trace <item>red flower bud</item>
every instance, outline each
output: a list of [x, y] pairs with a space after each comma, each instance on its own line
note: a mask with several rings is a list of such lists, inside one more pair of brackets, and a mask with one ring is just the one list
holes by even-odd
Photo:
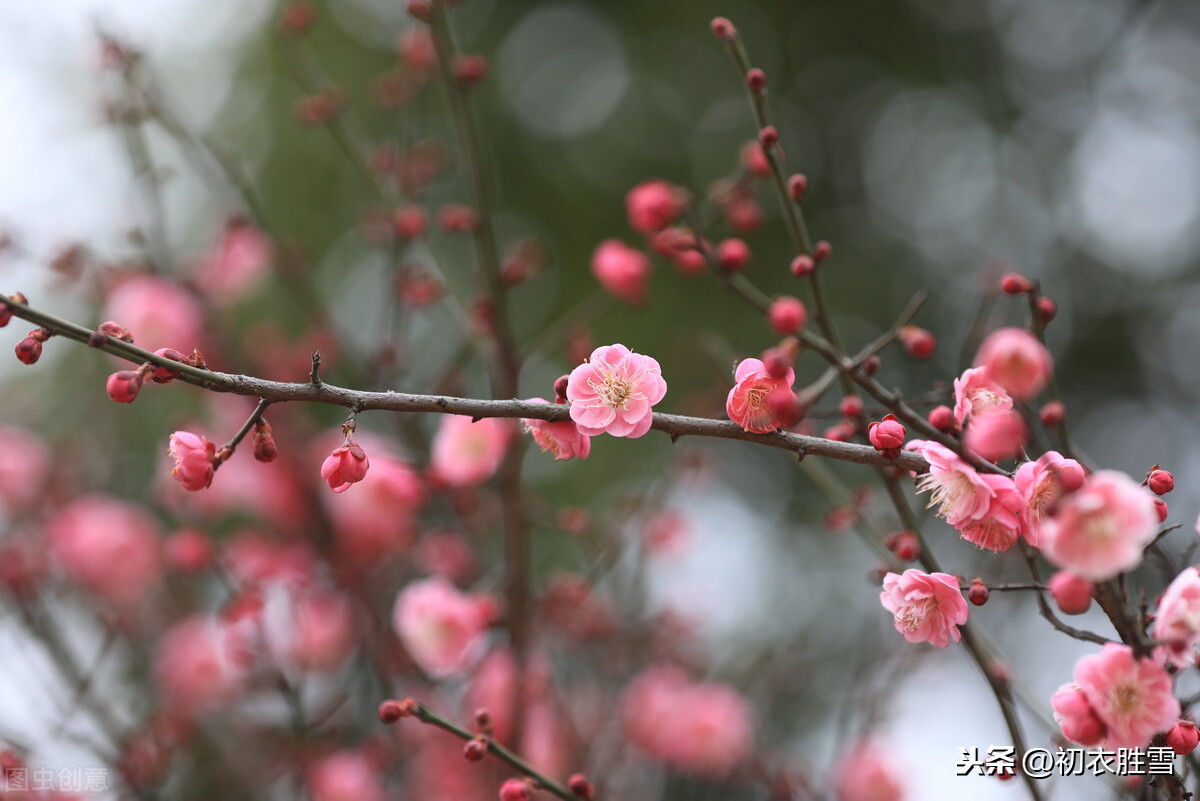
[[758, 137], [758, 141], [761, 148], [765, 151], [777, 144], [779, 140], [779, 134], [775, 126], [766, 126], [760, 130]]
[[852, 395], [843, 398], [839, 405], [839, 410], [842, 416], [848, 420], [854, 420], [862, 415], [864, 407], [862, 399], [858, 396]]
[[807, 321], [807, 314], [806, 309], [802, 302], [796, 298], [789, 296], [783, 296], [773, 302], [768, 313], [770, 323], [774, 331], [780, 335], [790, 335], [795, 334], [803, 328]]
[[939, 430], [948, 433], [952, 432], [956, 426], [956, 422], [952, 410], [948, 407], [944, 405], [940, 405], [930, 411], [927, 418], [930, 424]]
[[937, 348], [937, 341], [933, 334], [926, 330], [914, 325], [906, 325], [899, 330], [897, 337], [908, 354], [914, 358], [921, 359], [929, 358]]
[[913, 532], [906, 530], [897, 533], [888, 538], [885, 544], [902, 562], [911, 562], [920, 556], [920, 541]]
[[886, 451], [897, 450], [903, 446], [906, 436], [905, 428], [894, 415], [888, 414], [881, 421], [869, 423], [868, 432], [868, 437], [871, 443], [877, 450]]
[[409, 14], [416, 19], [429, 23], [432, 17], [432, 5], [430, 0], [409, 0], [407, 8]]
[[555, 398], [555, 402], [559, 404], [565, 404], [568, 402], [567, 391], [569, 380], [569, 375], [564, 375], [557, 378], [554, 384]]
[[1147, 486], [1157, 495], [1164, 495], [1170, 492], [1174, 489], [1175, 484], [1173, 475], [1168, 471], [1156, 468], [1148, 474], [1147, 481]]
[[567, 783], [569, 788], [573, 795], [585, 801], [593, 801], [595, 794], [594, 787], [584, 774], [574, 774], [569, 778]]
[[132, 403], [136, 398], [141, 388], [143, 380], [142, 372], [133, 370], [121, 370], [110, 375], [106, 383], [106, 391], [111, 400], [117, 403]]
[[531, 792], [529, 784], [525, 780], [509, 779], [502, 784], [499, 791], [499, 797], [500, 801], [528, 801], [531, 797]]
[[974, 606], [981, 606], [987, 603], [991, 593], [981, 579], [975, 577], [972, 581], [967, 594], [968, 599]]
[[736, 29], [729, 19], [723, 17], [715, 17], [710, 24], [710, 29], [717, 38], [727, 41], [732, 40], [736, 34]]
[[1037, 302], [1037, 306], [1041, 322], [1044, 325], [1048, 324], [1057, 315], [1057, 304], [1049, 298], [1045, 297], [1040, 297]]
[[1153, 499], [1156, 513], [1157, 513], [1158, 523], [1164, 523], [1169, 515], [1169, 506], [1160, 498], [1157, 497]]
[[1181, 719], [1168, 731], [1165, 737], [1166, 743], [1176, 754], [1183, 755], [1192, 753], [1200, 742], [1200, 732], [1194, 722]]
[[259, 420], [256, 424], [253, 436], [253, 453], [256, 460], [265, 463], [274, 461], [278, 453], [271, 426], [263, 420]]
[[284, 7], [279, 18], [279, 25], [283, 33], [292, 36], [299, 36], [306, 32], [311, 26], [315, 20], [316, 13], [315, 8], [309, 0], [295, 0]]
[[812, 257], [805, 255], [801, 255], [794, 258], [790, 265], [790, 269], [793, 275], [800, 277], [807, 276], [814, 272], [815, 268], [815, 262]]
[[39, 359], [42, 353], [42, 343], [31, 336], [27, 336], [15, 346], [15, 353], [19, 361], [29, 365], [36, 363]]
[[813, 252], [813, 259], [818, 263], [828, 258], [832, 252], [832, 245], [827, 241], [821, 240], [814, 245]]
[[1091, 604], [1094, 586], [1090, 581], [1065, 571], [1059, 571], [1052, 576], [1047, 583], [1047, 588], [1059, 608], [1064, 614], [1073, 615], [1081, 614], [1087, 611]]
[[751, 258], [751, 251], [748, 245], [741, 239], [731, 238], [723, 241], [716, 247], [716, 257], [719, 268], [728, 272], [737, 272], [746, 268]]
[[[156, 383], [164, 384], [169, 382], [180, 375], [180, 372], [161, 366], [155, 366], [151, 374], [151, 379]], [[161, 348], [155, 351], [155, 355], [174, 361], [186, 364], [190, 363], [189, 358], [182, 353], [172, 348]]]
[[753, 92], [760, 95], [766, 88], [767, 79], [764, 71], [758, 68], [752, 68], [746, 74], [746, 80], [748, 88]]
[[780, 379], [785, 377], [794, 364], [794, 355], [786, 349], [781, 347], [772, 347], [763, 352], [761, 358], [768, 373], [773, 378]]
[[461, 86], [471, 87], [477, 84], [486, 76], [488, 69], [488, 61], [484, 56], [475, 54], [459, 55], [454, 59], [452, 70], [456, 80]]
[[806, 175], [800, 174], [795, 174], [789, 177], [787, 185], [789, 194], [796, 203], [802, 203], [808, 191], [808, 179]]
[[1065, 408], [1064, 404], [1058, 401], [1050, 401], [1043, 406], [1039, 412], [1039, 418], [1042, 424], [1048, 427], [1058, 426], [1065, 418]]
[[868, 376], [872, 376], [876, 374], [880, 368], [881, 364], [880, 358], [876, 355], [872, 354], [865, 359], [862, 364], [862, 369]]
[[386, 724], [392, 724], [403, 718], [415, 716], [417, 709], [416, 702], [409, 697], [402, 700], [388, 699], [381, 703], [378, 713], [381, 721]]
[[393, 222], [394, 234], [402, 241], [409, 241], [423, 237], [428, 231], [428, 218], [424, 209], [419, 206], [411, 205], [397, 210], [394, 215]]
[[487, 740], [476, 737], [466, 742], [463, 749], [463, 756], [467, 761], [476, 762], [480, 761], [487, 755]]
[[1033, 288], [1032, 283], [1025, 277], [1017, 273], [1007, 273], [1001, 279], [1000, 286], [1003, 292], [1007, 294], [1014, 295], [1022, 294], [1030, 292]]
[[470, 233], [475, 230], [479, 223], [478, 215], [475, 210], [467, 206], [459, 204], [449, 204], [442, 207], [438, 213], [438, 224], [446, 233]]
[[796, 395], [790, 388], [780, 385], [767, 394], [766, 405], [767, 411], [782, 428], [788, 428], [797, 424], [804, 416], [804, 408]]

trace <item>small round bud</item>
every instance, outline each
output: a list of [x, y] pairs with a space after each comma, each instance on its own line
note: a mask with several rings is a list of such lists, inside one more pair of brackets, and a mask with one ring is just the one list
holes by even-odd
[[467, 206], [459, 204], [447, 204], [438, 211], [438, 223], [442, 230], [448, 233], [472, 233], [479, 224], [479, 217], [475, 210]]
[[271, 426], [263, 419], [256, 422], [253, 437], [253, 454], [255, 459], [260, 462], [267, 463], [274, 461], [277, 457], [278, 451]]
[[937, 346], [937, 341], [933, 334], [926, 330], [914, 325], [906, 325], [899, 330], [897, 337], [908, 354], [912, 357], [918, 359], [927, 359], [933, 354]]
[[378, 709], [378, 716], [381, 722], [388, 724], [393, 724], [405, 717], [412, 716], [405, 706], [405, 702], [393, 699], [389, 699], [382, 702]]
[[567, 780], [568, 787], [572, 794], [585, 801], [593, 801], [595, 794], [594, 787], [585, 775], [576, 773]]
[[43, 343], [32, 337], [27, 336], [15, 346], [15, 353], [19, 361], [29, 365], [35, 364], [39, 360], [42, 353]]
[[825, 430], [822, 436], [826, 439], [837, 442], [850, 442], [854, 434], [854, 426], [847, 422], [843, 421]]
[[843, 397], [839, 405], [839, 410], [842, 416], [848, 420], [855, 420], [863, 414], [864, 405], [862, 399], [856, 395]]
[[307, 125], [316, 126], [327, 124], [342, 110], [342, 96], [337, 90], [328, 90], [320, 93], [306, 96], [297, 101], [294, 107], [295, 116], [302, 123]]
[[[163, 366], [155, 366], [151, 374], [151, 379], [156, 383], [168, 383], [181, 374], [179, 372]], [[174, 361], [186, 364], [190, 363], [190, 359], [182, 353], [172, 348], [161, 348], [155, 351], [155, 355]]]
[[1086, 612], [1091, 605], [1094, 587], [1090, 581], [1065, 571], [1059, 571], [1052, 576], [1047, 583], [1047, 588], [1059, 608], [1064, 614], [1077, 615]]
[[715, 17], [710, 24], [710, 29], [717, 38], [727, 41], [732, 40], [736, 34], [736, 29], [729, 19], [722, 17]]
[[779, 133], [775, 126], [766, 126], [759, 131], [758, 140], [760, 146], [764, 151], [769, 149], [779, 142]]
[[490, 712], [487, 708], [481, 707], [475, 711], [475, 724], [478, 729], [482, 731], [489, 730], [492, 726], [492, 720]]
[[114, 321], [105, 321], [100, 324], [96, 330], [112, 338], [128, 343], [134, 343], [134, 338], [130, 331]]
[[716, 249], [716, 256], [718, 267], [728, 272], [738, 272], [746, 268], [751, 259], [751, 250], [744, 240], [734, 238], [730, 238], [719, 243]]
[[1039, 297], [1037, 303], [1037, 308], [1042, 325], [1045, 325], [1054, 319], [1057, 314], [1057, 304], [1049, 298], [1045, 297]]
[[463, 749], [463, 756], [467, 761], [476, 762], [480, 761], [487, 755], [487, 741], [480, 738], [474, 738], [466, 742]]
[[141, 388], [143, 380], [141, 371], [131, 370], [121, 370], [110, 375], [106, 383], [106, 391], [111, 400], [117, 403], [132, 403], [136, 398]]
[[1002, 291], [1007, 294], [1011, 295], [1015, 295], [1027, 293], [1031, 291], [1033, 287], [1031, 282], [1025, 277], [1017, 273], [1007, 273], [1001, 278], [1000, 285]]
[[827, 241], [822, 240], [817, 242], [814, 246], [813, 251], [813, 259], [818, 263], [828, 258], [832, 252], [832, 245]]
[[1147, 486], [1157, 495], [1164, 495], [1170, 492], [1174, 489], [1175, 483], [1173, 475], [1168, 471], [1156, 468], [1151, 470], [1147, 477]]
[[1169, 508], [1167, 503], [1160, 498], [1156, 497], [1153, 500], [1159, 524], [1165, 522], [1169, 515]]
[[527, 781], [515, 779], [509, 779], [502, 784], [499, 791], [499, 797], [500, 801], [529, 801], [531, 797], [531, 790]]
[[430, 22], [432, 15], [432, 3], [428, 0], [409, 0], [407, 7], [408, 13], [413, 17], [423, 22]]
[[972, 581], [967, 594], [968, 599], [974, 606], [983, 606], [989, 600], [990, 592], [981, 579], [975, 577]]
[[948, 406], [941, 405], [932, 409], [927, 416], [928, 422], [937, 429], [945, 433], [950, 433], [955, 429], [956, 423], [953, 412]]
[[903, 445], [906, 437], [906, 429], [893, 414], [888, 414], [880, 421], [870, 422], [868, 429], [868, 439], [875, 448], [886, 453], [891, 452], [898, 452]]
[[398, 209], [393, 216], [393, 229], [397, 238], [405, 242], [421, 238], [428, 232], [428, 216], [422, 207], [413, 205]]
[[1200, 734], [1195, 723], [1191, 721], [1180, 719], [1167, 733], [1165, 737], [1166, 743], [1176, 754], [1183, 755], [1192, 753], [1200, 742]]
[[789, 428], [797, 424], [804, 417], [804, 408], [796, 395], [789, 387], [779, 386], [766, 395], [766, 410], [782, 428]]
[[773, 302], [768, 313], [768, 317], [773, 330], [781, 336], [796, 334], [804, 327], [807, 321], [807, 312], [804, 305], [799, 299], [789, 296], [782, 296]]
[[888, 538], [885, 544], [894, 555], [903, 562], [910, 562], [919, 557], [921, 551], [919, 538], [912, 532], [905, 530], [895, 534]]
[[1059, 401], [1050, 401], [1041, 407], [1039, 414], [1039, 419], [1044, 426], [1051, 427], [1059, 425], [1065, 418], [1065, 405]]
[[569, 381], [569, 375], [562, 375], [554, 382], [555, 402], [559, 404], [563, 404], [567, 403], [567, 389]]
[[484, 56], [476, 54], [458, 55], [454, 60], [452, 70], [456, 81], [463, 87], [471, 87], [479, 83], [486, 76], [488, 69], [488, 61]]
[[873, 354], [864, 359], [862, 363], [862, 368], [866, 375], [871, 376], [875, 375], [881, 367], [881, 360], [877, 355]]
[[746, 80], [748, 88], [753, 92], [760, 95], [766, 88], [767, 79], [764, 71], [758, 68], [752, 68], [746, 74]]
[[797, 203], [803, 202], [808, 190], [808, 179], [806, 175], [802, 174], [794, 174], [789, 177], [787, 186], [790, 197]]
[[768, 373], [772, 378], [781, 379], [785, 377], [794, 364], [794, 355], [783, 347], [772, 347], [762, 353], [761, 358]]
[[747, 171], [756, 177], [766, 179], [771, 177], [772, 173], [771, 164], [763, 148], [758, 141], [754, 140], [746, 143], [741, 150], [741, 158], [743, 166]]
[[812, 257], [805, 255], [799, 255], [792, 260], [790, 267], [792, 274], [798, 277], [802, 277], [812, 274], [815, 269], [815, 262]]

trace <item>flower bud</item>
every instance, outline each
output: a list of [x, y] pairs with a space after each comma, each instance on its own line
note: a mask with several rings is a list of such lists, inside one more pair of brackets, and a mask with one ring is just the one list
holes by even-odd
[[1147, 481], [1147, 485], [1151, 491], [1158, 495], [1164, 495], [1172, 491], [1175, 485], [1173, 474], [1168, 471], [1156, 468], [1148, 474]]
[[465, 743], [463, 750], [463, 755], [466, 760], [472, 762], [477, 762], [482, 760], [487, 754], [487, 743], [486, 739], [475, 737]]
[[741, 151], [741, 158], [744, 168], [753, 175], [760, 178], [770, 178], [772, 174], [772, 169], [769, 161], [762, 147], [757, 140], [745, 143]]
[[335, 493], [345, 492], [353, 483], [361, 481], [365, 476], [369, 467], [369, 461], [362, 447], [347, 436], [345, 442], [331, 453], [322, 464], [321, 476]]
[[410, 697], [402, 700], [388, 699], [380, 704], [378, 714], [381, 721], [386, 724], [392, 724], [403, 718], [415, 716], [416, 712], [416, 704]]
[[794, 174], [789, 177], [787, 186], [790, 197], [797, 203], [803, 202], [808, 190], [808, 179], [806, 175], [802, 174]]
[[136, 398], [141, 388], [143, 380], [141, 371], [131, 370], [121, 370], [110, 375], [106, 383], [106, 391], [111, 400], [117, 403], [132, 403]]
[[779, 134], [777, 128], [769, 125], [761, 129], [758, 136], [759, 145], [764, 151], [768, 150], [779, 142]]
[[917, 359], [927, 359], [933, 354], [937, 346], [937, 341], [933, 334], [926, 330], [914, 325], [905, 325], [898, 331], [897, 336], [908, 355]]
[[30, 336], [28, 336], [19, 342], [15, 347], [15, 353], [19, 361], [29, 365], [35, 364], [40, 358], [43, 347], [41, 342]]
[[428, 0], [409, 0], [407, 7], [408, 13], [416, 19], [427, 23], [431, 21], [432, 15], [432, 3]]
[[595, 791], [593, 786], [585, 775], [576, 773], [567, 780], [568, 787], [572, 794], [584, 801], [592, 801], [595, 797]]
[[920, 541], [912, 531], [904, 530], [889, 537], [884, 544], [903, 562], [911, 562], [920, 556]]
[[862, 361], [862, 369], [868, 376], [872, 376], [876, 374], [880, 368], [881, 364], [881, 360], [877, 355], [872, 354]]
[[868, 438], [873, 446], [879, 451], [896, 451], [903, 446], [906, 436], [906, 429], [893, 414], [887, 414], [882, 421], [871, 422], [868, 428]]
[[842, 416], [848, 420], [854, 420], [862, 415], [864, 407], [862, 399], [856, 395], [850, 395], [843, 398], [839, 405], [839, 410]]
[[1094, 587], [1090, 581], [1065, 571], [1059, 571], [1052, 576], [1047, 583], [1047, 588], [1059, 608], [1064, 614], [1077, 615], [1086, 612], [1091, 605]]
[[799, 299], [789, 296], [782, 296], [773, 302], [768, 313], [770, 323], [774, 331], [780, 335], [790, 335], [798, 333], [805, 325], [807, 321], [807, 314], [805, 306]]
[[947, 433], [954, 431], [956, 423], [952, 410], [948, 406], [940, 405], [931, 410], [927, 417], [929, 423], [940, 431]]
[[256, 461], [267, 463], [274, 461], [278, 453], [271, 426], [264, 419], [256, 422], [253, 437], [253, 453]]
[[727, 41], [731, 41], [736, 34], [736, 29], [729, 19], [722, 17], [715, 17], [710, 24], [710, 29], [717, 38]]
[[987, 603], [991, 593], [981, 579], [975, 577], [972, 581], [967, 594], [968, 599], [974, 606], [981, 606]]
[[569, 375], [564, 375], [557, 378], [554, 384], [555, 398], [555, 402], [559, 404], [565, 404], [568, 402], [567, 393], [567, 389], [569, 382]]
[[452, 70], [456, 81], [463, 87], [471, 87], [479, 83], [486, 76], [488, 69], [488, 61], [484, 56], [476, 54], [458, 55], [454, 60]]
[[1045, 325], [1052, 321], [1057, 314], [1057, 304], [1049, 298], [1045, 297], [1039, 297], [1037, 303], [1037, 308], [1042, 325]]
[[761, 94], [766, 88], [767, 79], [764, 71], [758, 68], [752, 68], [746, 74], [746, 80], [748, 88], [756, 94]]
[[1050, 401], [1041, 407], [1039, 414], [1039, 419], [1044, 426], [1051, 427], [1059, 425], [1065, 418], [1065, 405], [1059, 401]]
[[789, 428], [797, 424], [803, 418], [805, 410], [795, 393], [789, 388], [785, 386], [778, 386], [767, 395], [766, 402], [766, 408], [768, 412], [782, 428]]
[[313, 4], [308, 0], [294, 0], [285, 6], [280, 14], [279, 21], [280, 28], [283, 33], [290, 36], [299, 36], [307, 32], [315, 20], [316, 13]]
[[832, 252], [832, 246], [828, 241], [822, 240], [816, 243], [813, 248], [813, 258], [815, 262], [820, 262], [828, 258]]
[[1027, 293], [1031, 291], [1033, 287], [1032, 283], [1025, 277], [1017, 273], [1007, 273], [1001, 278], [1000, 285], [1002, 291], [1007, 294], [1011, 295], [1015, 295]]
[[784, 347], [772, 347], [762, 353], [761, 358], [770, 378], [781, 379], [785, 377], [794, 364], [794, 354]]
[[746, 268], [751, 258], [751, 251], [749, 247], [742, 239], [730, 238], [721, 242], [716, 249], [716, 257], [719, 268], [728, 272], [738, 272]]
[[467, 206], [459, 204], [447, 204], [438, 211], [438, 225], [447, 233], [471, 233], [478, 227], [479, 217], [475, 210]]
[[500, 801], [530, 801], [531, 797], [531, 792], [529, 784], [525, 780], [509, 779], [502, 784], [499, 791], [499, 797]]
[[421, 206], [411, 205], [398, 209], [395, 213], [393, 219], [393, 227], [396, 237], [405, 242], [421, 238], [428, 232], [428, 216]]
[[1177, 754], [1184, 755], [1192, 753], [1200, 742], [1200, 732], [1194, 722], [1181, 719], [1165, 735], [1166, 744]]
[[812, 257], [805, 255], [801, 255], [794, 258], [789, 268], [794, 276], [801, 277], [812, 274], [815, 269], [815, 262]]
[[1161, 523], [1165, 522], [1169, 514], [1169, 505], [1160, 498], [1156, 497], [1153, 499], [1158, 522]]

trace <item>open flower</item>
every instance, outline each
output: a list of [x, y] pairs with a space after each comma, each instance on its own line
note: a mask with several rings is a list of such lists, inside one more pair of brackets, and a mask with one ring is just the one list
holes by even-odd
[[642, 436], [648, 431], [652, 422], [652, 407], [664, 398], [667, 388], [658, 362], [651, 357], [634, 353], [622, 344], [597, 347], [586, 362], [573, 370], [568, 378], [567, 397], [571, 404], [570, 414], [581, 432], [589, 437], [608, 432], [613, 436], [634, 438]]
[[1043, 522], [1041, 530], [1042, 548], [1051, 562], [1089, 580], [1104, 581], [1141, 563], [1144, 547], [1153, 539], [1157, 531], [1158, 521], [1152, 494], [1125, 474], [1114, 471], [1099, 471], [1086, 479], [1082, 487], [1062, 500], [1055, 515]]
[[1007, 550], [1019, 539], [1024, 529], [1024, 502], [1012, 479], [1003, 475], [988, 474], [980, 477], [993, 491], [986, 513], [978, 519], [964, 521], [957, 527], [962, 538], [984, 549], [999, 552]]
[[1155, 640], [1166, 643], [1159, 647], [1159, 653], [1165, 656], [1166, 660], [1181, 668], [1189, 667], [1192, 663], [1195, 647], [1200, 641], [1200, 572], [1194, 567], [1188, 567], [1177, 576], [1166, 589], [1159, 602], [1152, 631]]
[[953, 382], [955, 399], [954, 416], [961, 427], [970, 416], [977, 416], [991, 410], [1008, 410], [1013, 408], [1013, 400], [1005, 390], [991, 378], [985, 367], [976, 367], [967, 370]]
[[769, 433], [779, 427], [780, 423], [772, 413], [768, 404], [768, 398], [773, 391], [781, 388], [790, 390], [794, 381], [794, 372], [790, 367], [783, 378], [772, 378], [762, 360], [747, 357], [738, 364], [735, 374], [735, 385], [727, 396], [726, 411], [730, 419], [742, 426], [744, 430], [755, 433]]
[[169, 438], [169, 454], [176, 460], [171, 474], [186, 490], [195, 491], [208, 488], [211, 484], [215, 469], [214, 463], [215, 445], [202, 436], [184, 431], [176, 431]]
[[485, 632], [491, 620], [492, 610], [489, 598], [464, 595], [444, 578], [436, 577], [409, 583], [396, 599], [393, 614], [393, 626], [412, 659], [427, 673], [441, 677], [461, 672], [483, 644]]
[[1125, 748], [1140, 748], [1148, 745], [1153, 737], [1172, 728], [1180, 715], [1180, 702], [1173, 696], [1171, 676], [1152, 659], [1137, 659], [1130, 647], [1108, 642], [1099, 653], [1083, 657], [1076, 664], [1074, 672], [1075, 683], [1096, 715], [1106, 728], [1105, 747], [1110, 749]]
[[1024, 329], [1008, 327], [995, 330], [983, 340], [975, 358], [975, 364], [986, 368], [988, 376], [1007, 391], [1012, 398], [1018, 400], [1029, 400], [1040, 392], [1048, 382], [1054, 368], [1050, 353], [1034, 334]]
[[[543, 420], [521, 418], [526, 430], [543, 451], [553, 454], [556, 460], [567, 460], [574, 458], [587, 459], [590, 453], [591, 441], [589, 437], [581, 432], [576, 424], [568, 421], [558, 422], [551, 422]], [[529, 402], [548, 403], [544, 398], [530, 398]]]
[[916, 569], [908, 569], [901, 575], [889, 572], [884, 580], [880, 600], [885, 609], [893, 613], [894, 628], [910, 643], [927, 642], [939, 648], [945, 648], [952, 642], [959, 642], [961, 636], [958, 626], [965, 623], [968, 617], [968, 607], [955, 577], [944, 573], [928, 574]]
[[336, 494], [348, 490], [351, 484], [361, 481], [365, 476], [369, 467], [369, 461], [364, 450], [348, 436], [343, 444], [334, 450], [324, 461], [321, 468], [321, 476]]
[[917, 479], [917, 492], [930, 492], [929, 507], [936, 507], [935, 513], [957, 529], [967, 522], [983, 518], [989, 510], [995, 491], [975, 470], [952, 451], [938, 443], [922, 440], [911, 440], [906, 447], [921, 454], [929, 464], [929, 471]]

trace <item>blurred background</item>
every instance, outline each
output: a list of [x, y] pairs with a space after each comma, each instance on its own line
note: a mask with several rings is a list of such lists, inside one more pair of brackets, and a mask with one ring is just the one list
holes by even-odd
[[[852, 350], [884, 330], [915, 291], [933, 292], [917, 322], [940, 339], [935, 357], [917, 363], [895, 346], [884, 352], [881, 380], [913, 397], [944, 389], [969, 362], [980, 326], [1025, 325], [1025, 307], [994, 292], [999, 274], [1012, 268], [1039, 280], [1060, 311], [1047, 332], [1076, 447], [1091, 463], [1142, 477], [1155, 462], [1174, 472], [1179, 487], [1169, 500], [1180, 551], [1193, 535], [1198, 504], [1195, 348], [1200, 327], [1200, 7], [1188, 2], [1116, 0], [954, 0], [663, 3], [465, 0], [451, 11], [461, 49], [488, 58], [488, 75], [472, 92], [490, 161], [501, 250], [535, 254], [536, 273], [512, 292], [518, 338], [532, 354], [521, 377], [521, 395], [551, 397], [553, 379], [571, 369], [569, 344], [621, 342], [660, 360], [671, 390], [660, 410], [720, 417], [734, 363], [775, 343], [760, 315], [708, 276], [690, 277], [659, 261], [644, 306], [609, 302], [588, 268], [595, 245], [611, 237], [645, 247], [625, 219], [624, 193], [647, 178], [665, 179], [705, 199], [717, 182], [741, 175], [740, 150], [756, 133], [744, 87], [707, 25], [715, 14], [730, 16], [769, 82], [769, 101], [790, 169], [809, 175], [809, 230], [835, 248], [822, 273], [844, 338]], [[174, 277], [193, 280], [233, 215], [252, 217], [273, 240], [277, 271], [251, 295], [211, 310], [204, 323], [213, 367], [303, 381], [314, 343], [328, 355], [328, 380], [374, 388], [487, 396], [487, 382], [447, 304], [405, 308], [395, 290], [397, 271], [412, 278], [441, 270], [448, 285], [469, 298], [473, 255], [468, 239], [440, 234], [412, 247], [379, 242], [378, 215], [402, 201], [436, 209], [471, 201], [441, 88], [419, 76], [430, 68], [413, 20], [388, 0], [317, 1], [315, 22], [302, 37], [281, 33], [280, 7], [269, 1], [71, 0], [50, 5], [0, 2], [0, 227], [12, 238], [0, 261], [2, 291], [24, 290], [35, 305], [94, 326], [109, 276], [155, 253]], [[905, 649], [877, 602], [876, 553], [826, 515], [874, 476], [857, 466], [803, 464], [738, 443], [682, 441], [672, 447], [654, 433], [639, 441], [598, 438], [588, 462], [556, 463], [534, 452], [525, 461], [526, 481], [541, 492], [548, 522], [564, 508], [580, 508], [615, 536], [613, 565], [597, 584], [615, 598], [637, 598], [618, 613], [651, 622], [668, 612], [692, 633], [695, 672], [738, 686], [758, 712], [757, 747], [810, 770], [819, 784], [839, 749], [868, 729], [888, 742], [917, 799], [970, 791], [981, 799], [1021, 797], [1019, 783], [954, 776], [961, 749], [1009, 742], [979, 671], [960, 650]], [[71, 487], [159, 505], [175, 526], [188, 519], [159, 492], [166, 435], [187, 420], [234, 428], [241, 406], [219, 411], [188, 387], [160, 389], [132, 410], [108, 403], [102, 388], [110, 362], [53, 340], [36, 370], [4, 360], [2, 424], [35, 430], [53, 447], [57, 474]], [[0, 732], [17, 731], [42, 765], [83, 765], [86, 758], [60, 724], [62, 687], [36, 643], [11, 618], [0, 625], [10, 692], [0, 695]], [[1003, 597], [973, 612], [1043, 707], [1086, 647], [1055, 634], [1025, 599]], [[770, 293], [801, 293], [788, 269], [793, 254], [769, 183], [750, 185], [763, 217], [747, 275]], [[1019, 556], [983, 556], [930, 516], [925, 532], [949, 569], [995, 581], [1022, 577]], [[561, 570], [587, 573], [599, 549], [551, 522], [538, 527], [534, 561], [539, 587]], [[706, 784], [615, 769], [614, 786], [647, 798], [765, 798], [762, 788]], [[85, 661], [106, 639], [81, 600], [65, 597], [62, 612]], [[900, 528], [877, 489], [859, 500], [860, 511], [885, 532]], [[674, 546], [645, 549], [637, 540], [669, 514]], [[337, 409], [296, 411], [310, 431], [342, 422]], [[414, 436], [383, 414], [359, 419], [379, 435]], [[107, 681], [125, 688], [140, 666], [117, 660]], [[1045, 723], [1026, 715], [1031, 743], [1052, 743]], [[800, 382], [821, 372], [815, 354], [800, 359]], [[834, 421], [834, 399], [813, 414], [818, 430]], [[125, 79], [127, 59], [138, 58], [135, 85]], [[1082, 624], [1107, 635], [1107, 623], [1089, 616]], [[252, 186], [250, 205], [229, 174]], [[953, 710], [934, 728], [929, 710]], [[418, 441], [437, 421], [417, 420]], [[337, 123], [313, 124], [333, 107]], [[232, 525], [211, 524], [218, 542]]]

